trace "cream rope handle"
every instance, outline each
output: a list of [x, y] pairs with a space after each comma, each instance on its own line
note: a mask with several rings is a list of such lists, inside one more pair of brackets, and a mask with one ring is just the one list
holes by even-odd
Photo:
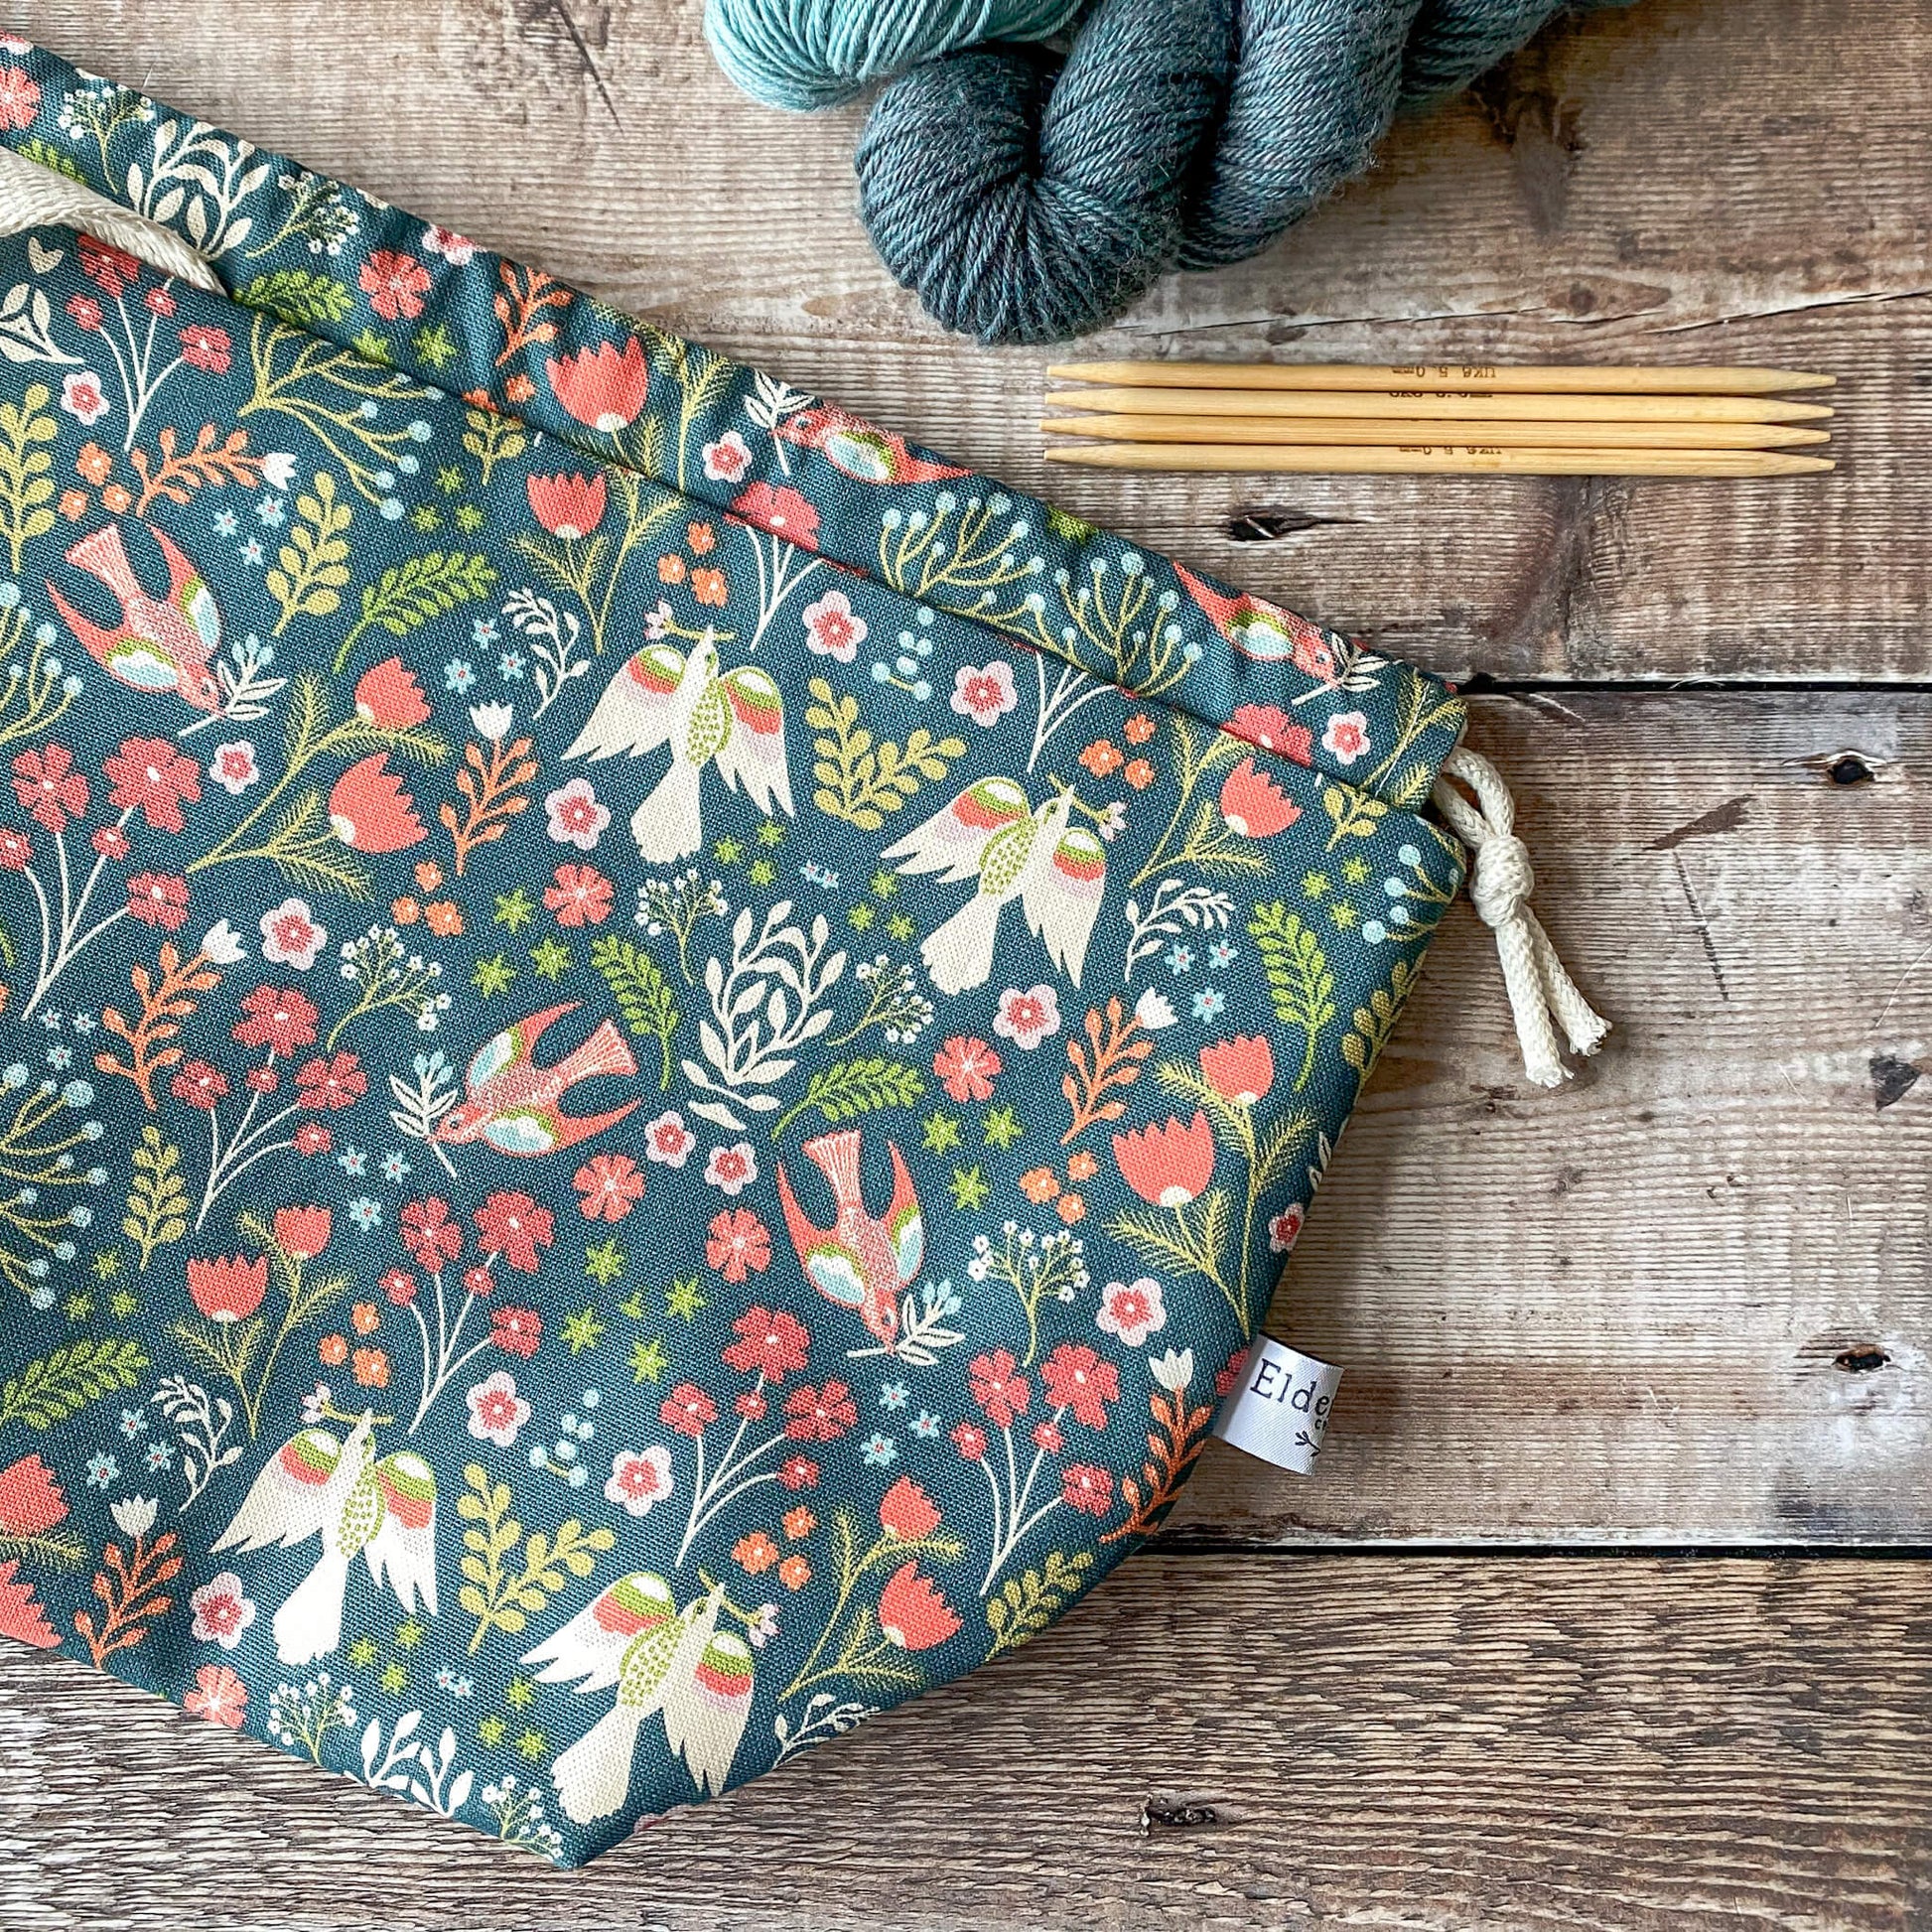
[[129, 209], [65, 175], [0, 146], [0, 235], [40, 225], [61, 225], [74, 228], [138, 258], [163, 272], [212, 293], [226, 292], [208, 260], [171, 229]]
[[[1483, 757], [1459, 745], [1446, 759], [1432, 793], [1434, 803], [1472, 854], [1470, 897], [1477, 913], [1494, 931], [1528, 1078], [1545, 1088], [1558, 1086], [1572, 1074], [1561, 1058], [1552, 1017], [1560, 1024], [1574, 1052], [1591, 1054], [1610, 1031], [1574, 983], [1528, 902], [1536, 882], [1527, 847], [1514, 833], [1514, 804], [1496, 768]], [[1474, 794], [1472, 803], [1450, 780], [1460, 780]]]

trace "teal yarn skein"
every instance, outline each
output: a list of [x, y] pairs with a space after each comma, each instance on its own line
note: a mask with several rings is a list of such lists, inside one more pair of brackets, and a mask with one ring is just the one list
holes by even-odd
[[802, 112], [839, 104], [858, 96], [870, 83], [895, 76], [941, 56], [985, 41], [1031, 42], [1056, 34], [1079, 12], [1085, 0], [706, 0], [704, 33], [720, 66], [743, 91], [766, 105]]
[[[1081, 11], [1063, 59], [1000, 26], [991, 0], [708, 0], [707, 29], [727, 70], [754, 94], [797, 107], [850, 97], [867, 75], [906, 69], [878, 95], [856, 154], [862, 217], [887, 268], [941, 324], [989, 343], [1052, 343], [1087, 333], [1113, 319], [1173, 268], [1211, 269], [1256, 255], [1368, 163], [1397, 112], [1456, 92], [1564, 11], [1626, 5], [1632, 0], [1094, 0]], [[1007, 0], [1030, 38], [1046, 38], [1077, 9]]]

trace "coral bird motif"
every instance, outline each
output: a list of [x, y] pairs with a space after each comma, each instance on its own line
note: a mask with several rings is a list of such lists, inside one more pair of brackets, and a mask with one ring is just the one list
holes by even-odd
[[768, 815], [775, 801], [788, 817], [794, 812], [786, 761], [782, 706], [778, 687], [765, 672], [750, 665], [722, 672], [716, 640], [707, 632], [687, 658], [666, 641], [647, 644], [617, 673], [564, 758], [599, 760], [624, 753], [636, 758], [668, 744], [672, 759], [663, 777], [637, 807], [629, 824], [641, 856], [662, 864], [697, 853], [702, 843], [701, 774], [709, 763], [734, 791], [741, 785], [758, 810]]
[[605, 1019], [580, 1046], [549, 1068], [539, 1068], [532, 1059], [537, 1039], [555, 1021], [577, 1010], [578, 1002], [567, 1002], [529, 1016], [492, 1036], [473, 1056], [466, 1074], [468, 1097], [439, 1121], [432, 1138], [445, 1146], [482, 1142], [508, 1156], [535, 1157], [565, 1149], [618, 1123], [641, 1103], [634, 1099], [608, 1112], [587, 1117], [565, 1115], [558, 1104], [567, 1091], [583, 1079], [602, 1076], [628, 1077], [638, 1071], [631, 1051], [612, 1021]]
[[572, 1683], [581, 1696], [616, 1688], [614, 1708], [554, 1760], [551, 1776], [567, 1817], [586, 1825], [621, 1811], [627, 1798], [637, 1737], [645, 1722], [661, 1712], [670, 1748], [682, 1757], [700, 1793], [716, 1795], [729, 1775], [753, 1701], [754, 1660], [750, 1648], [736, 1633], [716, 1629], [724, 1592], [715, 1587], [680, 1612], [670, 1585], [660, 1576], [639, 1571], [619, 1579], [559, 1630], [522, 1657], [541, 1683]]
[[[1035, 808], [1019, 782], [997, 776], [978, 781], [880, 856], [905, 874], [938, 873], [945, 884], [978, 877], [976, 895], [923, 941], [920, 951], [936, 987], [951, 996], [983, 984], [990, 977], [1000, 917], [1007, 904], [1019, 898], [1031, 929], [1041, 938], [1054, 964], [1078, 987], [1089, 940], [1105, 890], [1105, 851], [1098, 831], [1108, 821], [1063, 784]], [[1094, 822], [1095, 831], [1070, 823], [1076, 810]]]
[[903, 437], [880, 429], [848, 411], [829, 405], [816, 405], [788, 417], [778, 425], [775, 433], [796, 445], [816, 449], [843, 475], [867, 483], [901, 484], [930, 483], [967, 476], [968, 470], [913, 456]]
[[221, 636], [221, 620], [212, 593], [201, 573], [163, 531], [144, 525], [160, 548], [169, 570], [169, 585], [164, 596], [151, 597], [137, 580], [117, 525], [109, 524], [79, 540], [66, 554], [66, 561], [95, 577], [120, 603], [119, 621], [109, 628], [95, 624], [72, 606], [50, 580], [47, 587], [56, 609], [81, 645], [114, 678], [140, 692], [173, 692], [196, 710], [214, 714], [220, 709], [223, 693], [208, 664]]
[[353, 1558], [361, 1554], [377, 1590], [387, 1586], [411, 1613], [419, 1596], [430, 1614], [436, 1611], [435, 1550], [436, 1480], [429, 1463], [411, 1450], [377, 1457], [371, 1435], [379, 1420], [367, 1409], [354, 1419], [328, 1409], [330, 1419], [353, 1424], [344, 1440], [322, 1427], [305, 1427], [268, 1462], [212, 1549], [258, 1550], [272, 1544], [288, 1547], [320, 1536], [323, 1551], [315, 1567], [278, 1609], [272, 1622], [278, 1657], [287, 1665], [303, 1665], [334, 1651], [340, 1642], [345, 1594]]
[[847, 1129], [805, 1142], [801, 1151], [822, 1171], [832, 1190], [837, 1215], [830, 1229], [818, 1229], [800, 1207], [781, 1162], [777, 1172], [777, 1183], [788, 1232], [806, 1277], [826, 1299], [858, 1312], [865, 1325], [888, 1355], [896, 1353], [900, 1298], [918, 1277], [924, 1250], [923, 1217], [910, 1174], [896, 1144], [888, 1143], [894, 1173], [894, 1191], [883, 1218], [874, 1218], [866, 1209], [861, 1178], [861, 1134]]
[[1224, 638], [1244, 655], [1265, 662], [1292, 661], [1298, 669], [1327, 685], [1337, 683], [1343, 674], [1332, 640], [1322, 629], [1302, 617], [1251, 595], [1232, 596], [1220, 593], [1176, 563], [1175, 570], [1191, 597]]

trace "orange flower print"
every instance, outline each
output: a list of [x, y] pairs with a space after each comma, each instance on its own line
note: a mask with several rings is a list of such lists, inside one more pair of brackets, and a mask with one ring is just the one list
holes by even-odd
[[1143, 713], [1136, 713], [1127, 720], [1123, 730], [1129, 744], [1137, 747], [1148, 743], [1154, 736], [1157, 728], [1153, 720]]
[[1086, 1216], [1086, 1206], [1083, 1198], [1078, 1192], [1066, 1192], [1056, 1202], [1056, 1211], [1063, 1223], [1069, 1226], [1076, 1224]]
[[421, 906], [413, 897], [403, 897], [392, 900], [391, 911], [392, 917], [398, 925], [408, 925], [416, 923], [421, 915]]
[[712, 524], [704, 521], [692, 521], [687, 528], [687, 541], [693, 554], [702, 555], [710, 553], [716, 546], [716, 536]]
[[439, 864], [432, 860], [427, 860], [416, 863], [414, 875], [417, 886], [424, 892], [435, 892], [444, 883], [444, 875]]
[[1099, 1165], [1096, 1157], [1089, 1151], [1081, 1150], [1068, 1159], [1067, 1167], [1068, 1180], [1078, 1183], [1091, 1179], [1098, 1171]]
[[357, 1334], [366, 1335], [371, 1333], [378, 1327], [380, 1318], [379, 1311], [374, 1304], [360, 1301], [351, 1309], [351, 1323]]
[[750, 1575], [759, 1575], [769, 1570], [779, 1559], [779, 1550], [767, 1532], [759, 1529], [742, 1537], [734, 1547], [732, 1553], [735, 1562]]
[[1029, 1201], [1039, 1204], [1052, 1200], [1060, 1191], [1060, 1184], [1056, 1175], [1047, 1167], [1037, 1167], [1020, 1176], [1019, 1185]]
[[1088, 745], [1078, 756], [1078, 762], [1097, 778], [1104, 778], [1120, 768], [1125, 761], [1125, 756], [1111, 740], [1099, 740]]
[[389, 1360], [385, 1351], [379, 1348], [366, 1347], [354, 1349], [351, 1361], [352, 1374], [358, 1385], [367, 1388], [385, 1388], [389, 1380]]
[[99, 444], [90, 440], [82, 446], [75, 459], [75, 470], [85, 483], [98, 486], [105, 483], [112, 469], [112, 457]]
[[703, 605], [721, 607], [728, 603], [729, 587], [723, 571], [707, 566], [691, 573], [691, 587], [696, 600]]
[[464, 931], [464, 919], [460, 908], [453, 900], [439, 899], [428, 902], [424, 908], [424, 920], [432, 932], [441, 937], [458, 936]]
[[70, 488], [62, 493], [58, 505], [61, 513], [70, 521], [76, 520], [85, 513], [89, 499], [86, 491]]
[[1122, 775], [1129, 784], [1138, 790], [1144, 790], [1154, 782], [1157, 774], [1151, 762], [1143, 758], [1137, 758], [1126, 764]]
[[525, 373], [519, 372], [508, 379], [504, 386], [505, 399], [512, 404], [519, 404], [529, 401], [535, 394], [535, 385], [533, 379]]
[[802, 1540], [816, 1527], [817, 1519], [809, 1508], [799, 1506], [785, 1512], [782, 1521], [782, 1526], [787, 1539]]
[[340, 1334], [332, 1333], [321, 1338], [318, 1344], [318, 1357], [325, 1366], [336, 1367], [348, 1359], [348, 1345], [346, 1339]]
[[124, 486], [118, 483], [110, 483], [101, 492], [103, 506], [112, 514], [123, 514], [131, 507], [133, 500], [131, 492]]
[[657, 573], [661, 582], [667, 585], [678, 585], [686, 579], [687, 567], [683, 558], [675, 553], [667, 553], [657, 559]]
[[784, 1559], [778, 1567], [779, 1580], [787, 1589], [795, 1591], [801, 1588], [810, 1581], [812, 1573], [808, 1560], [801, 1555], [795, 1554]]

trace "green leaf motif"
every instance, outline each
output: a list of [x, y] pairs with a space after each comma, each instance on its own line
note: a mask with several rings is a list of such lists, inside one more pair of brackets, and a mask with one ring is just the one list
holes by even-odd
[[638, 1037], [655, 1037], [660, 1045], [662, 1061], [660, 1089], [669, 1089], [672, 1067], [670, 1043], [679, 1020], [669, 983], [650, 955], [620, 935], [609, 935], [594, 941], [590, 961], [606, 980], [629, 1031]]
[[25, 544], [47, 533], [55, 524], [55, 511], [50, 505], [56, 489], [49, 473], [54, 465], [51, 453], [40, 446], [53, 443], [59, 434], [55, 418], [46, 412], [53, 393], [45, 383], [28, 384], [20, 403], [0, 402], [0, 536], [9, 545], [12, 574], [20, 575]]
[[805, 710], [805, 723], [815, 732], [814, 802], [822, 812], [870, 832], [882, 828], [887, 813], [899, 811], [925, 783], [944, 780], [951, 763], [965, 754], [965, 742], [953, 737], [937, 740], [923, 727], [914, 730], [902, 745], [879, 739], [858, 723], [860, 707], [856, 697], [838, 694], [824, 677], [812, 677], [807, 685], [814, 702]]
[[440, 615], [486, 596], [497, 581], [496, 571], [483, 555], [438, 549], [385, 569], [375, 584], [362, 588], [359, 617], [345, 635], [337, 655], [335, 670], [344, 671], [356, 644], [373, 626], [398, 639]]
[[993, 1640], [985, 1662], [1020, 1647], [1044, 1630], [1068, 1600], [1079, 1591], [1083, 1575], [1093, 1562], [1091, 1552], [1081, 1551], [1069, 1556], [1054, 1549], [1038, 1570], [1028, 1569], [1020, 1578], [1010, 1580], [987, 1601], [986, 1618]]
[[73, 1341], [31, 1363], [0, 1387], [0, 1428], [16, 1420], [32, 1430], [44, 1431], [66, 1421], [90, 1402], [132, 1387], [151, 1362], [139, 1341], [121, 1338]]
[[478, 1622], [467, 1649], [475, 1655], [492, 1627], [516, 1637], [525, 1630], [529, 1616], [541, 1612], [570, 1576], [582, 1581], [592, 1574], [598, 1553], [610, 1551], [616, 1544], [615, 1532], [603, 1526], [587, 1531], [577, 1518], [567, 1519], [552, 1536], [533, 1530], [524, 1544], [520, 1573], [506, 1566], [522, 1535], [522, 1523], [511, 1513], [512, 1499], [507, 1484], [491, 1481], [484, 1467], [473, 1462], [465, 1466], [466, 1490], [457, 1498], [457, 1514], [473, 1527], [465, 1529], [460, 1572], [467, 1581], [459, 1589], [458, 1604]]
[[341, 606], [341, 589], [348, 582], [348, 544], [342, 534], [351, 522], [351, 506], [337, 501], [335, 481], [328, 471], [317, 471], [312, 491], [299, 494], [296, 505], [299, 521], [277, 553], [278, 567], [268, 571], [265, 583], [282, 610], [271, 634], [280, 636], [298, 616], [332, 616]]
[[1280, 899], [1257, 905], [1248, 926], [1263, 960], [1274, 1009], [1279, 1022], [1304, 1034], [1305, 1049], [1295, 1090], [1304, 1088], [1312, 1072], [1318, 1035], [1335, 1019], [1334, 982], [1314, 932]]
[[914, 1067], [877, 1055], [831, 1062], [813, 1074], [804, 1096], [780, 1117], [771, 1135], [776, 1142], [792, 1119], [814, 1108], [826, 1122], [836, 1124], [879, 1109], [910, 1106], [926, 1092], [925, 1079]]
[[139, 1248], [139, 1270], [145, 1272], [157, 1247], [182, 1239], [186, 1232], [190, 1199], [180, 1172], [180, 1152], [152, 1125], [145, 1125], [130, 1155], [134, 1172], [121, 1232]]
[[1374, 989], [1365, 1005], [1355, 1007], [1351, 1016], [1352, 1031], [1344, 1035], [1341, 1044], [1342, 1057], [1365, 1080], [1390, 1035], [1406, 1002], [1420, 976], [1420, 969], [1402, 959], [1393, 964], [1388, 987]]
[[342, 322], [353, 307], [353, 295], [345, 285], [326, 275], [300, 268], [276, 270], [255, 276], [235, 297], [242, 305], [271, 313], [296, 327], [313, 327]]

